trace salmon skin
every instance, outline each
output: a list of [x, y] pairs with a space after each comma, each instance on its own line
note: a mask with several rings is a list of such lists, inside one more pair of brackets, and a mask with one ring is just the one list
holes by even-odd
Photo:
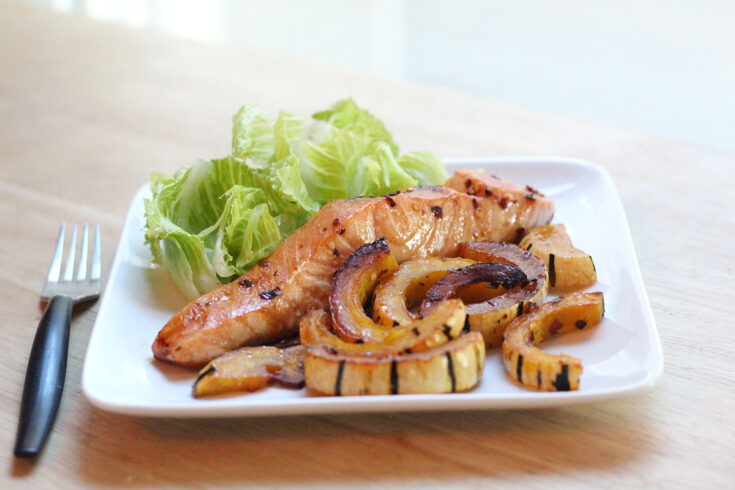
[[185, 306], [160, 331], [152, 346], [155, 359], [191, 367], [200, 367], [221, 354], [242, 346], [269, 343], [298, 334], [298, 321], [310, 310], [327, 307], [332, 275], [355, 249], [380, 237], [386, 238], [392, 252], [399, 262], [427, 256], [455, 256], [461, 242], [481, 240], [500, 241], [518, 241], [525, 229], [550, 223], [554, 210], [553, 202], [535, 189], [475, 171], [459, 170], [442, 186], [421, 187], [383, 196], [338, 200], [325, 206], [305, 224], [289, 236], [265, 259], [234, 282], [217, 288]]

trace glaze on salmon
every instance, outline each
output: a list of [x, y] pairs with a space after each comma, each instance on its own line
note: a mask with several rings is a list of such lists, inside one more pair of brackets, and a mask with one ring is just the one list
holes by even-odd
[[221, 354], [242, 346], [267, 343], [298, 334], [298, 321], [311, 309], [326, 308], [332, 275], [356, 248], [385, 236], [396, 259], [401, 262], [414, 258], [432, 256], [455, 256], [460, 242], [481, 240], [502, 241], [517, 241], [525, 229], [549, 223], [555, 210], [552, 201], [534, 189], [479, 172], [459, 170], [449, 179], [444, 187], [434, 186], [408, 190], [385, 196], [338, 200], [323, 207], [314, 217], [284, 240], [266, 259], [232, 283], [219, 287], [185, 306], [160, 331], [151, 349], [157, 359], [191, 367], [200, 367]]

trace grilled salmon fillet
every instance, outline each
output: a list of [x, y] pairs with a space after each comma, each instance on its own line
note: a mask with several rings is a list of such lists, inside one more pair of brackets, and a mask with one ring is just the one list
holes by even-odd
[[392, 252], [399, 262], [426, 256], [455, 256], [460, 242], [476, 240], [517, 241], [525, 229], [549, 223], [555, 208], [551, 200], [534, 189], [479, 172], [460, 169], [442, 186], [422, 187], [384, 196], [339, 200], [325, 206], [311, 219], [288, 237], [264, 260], [234, 282], [217, 288], [185, 306], [161, 329], [151, 348], [156, 359], [191, 367], [200, 367], [217, 356], [241, 346], [268, 343], [297, 334], [299, 321], [309, 310], [327, 307], [332, 275], [355, 248], [381, 237], [386, 237]]

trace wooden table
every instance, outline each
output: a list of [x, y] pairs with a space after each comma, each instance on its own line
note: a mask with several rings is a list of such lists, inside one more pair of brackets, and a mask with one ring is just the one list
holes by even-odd
[[[241, 48], [201, 45], [28, 8], [0, 3], [0, 259], [2, 367], [0, 374], [0, 446], [6, 450], [0, 486], [101, 487], [126, 485], [211, 486], [356, 486], [415, 487], [480, 486], [725, 487], [735, 485], [735, 366], [732, 360], [735, 349], [735, 253], [734, 156], [674, 142], [534, 113], [461, 94], [358, 74]], [[383, 118], [404, 149], [428, 149], [444, 156], [561, 155], [595, 160], [611, 173], [622, 196], [665, 353], [665, 375], [651, 391], [618, 401], [550, 410], [383, 414], [211, 420], [148, 419], [110, 414], [91, 407], [80, 393], [80, 370], [98, 305], [77, 311], [73, 324], [67, 382], [59, 416], [46, 450], [35, 464], [11, 456], [27, 354], [41, 313], [39, 294], [59, 221], [101, 223], [107, 273], [132, 194], [153, 170], [171, 172], [197, 158], [228, 154], [231, 113], [244, 102], [306, 114], [349, 94]]]

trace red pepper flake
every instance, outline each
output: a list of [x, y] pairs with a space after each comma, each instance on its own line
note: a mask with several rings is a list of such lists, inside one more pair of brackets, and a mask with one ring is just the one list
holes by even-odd
[[438, 219], [443, 217], [443, 211], [441, 207], [439, 206], [433, 206], [432, 205], [431, 210], [436, 218]]
[[262, 299], [266, 300], [270, 300], [276, 297], [281, 294], [281, 290], [279, 286], [273, 289], [261, 292], [259, 295]]
[[529, 185], [526, 185], [526, 188], [530, 193], [535, 194], [541, 194], [538, 190]]
[[474, 198], [472, 200], [472, 205], [474, 209], [478, 209], [479, 205], [477, 200], [478, 199]]
[[557, 334], [562, 327], [563, 325], [561, 321], [557, 319], [555, 319], [555, 320], [551, 326], [549, 327], [549, 331], [552, 335]]
[[529, 200], [531, 201], [535, 201], [536, 199], [536, 197], [532, 194], [525, 194], [524, 197]]
[[508, 204], [508, 202], [506, 198], [501, 198], [498, 202], [499, 206], [503, 209], [506, 209]]
[[335, 226], [339, 225], [341, 222], [340, 218], [335, 218], [332, 223]]
[[490, 197], [493, 193], [490, 189], [486, 188], [484, 191], [484, 193], [486, 197]]
[[245, 288], [249, 288], [253, 286], [253, 282], [247, 279], [244, 279], [238, 282], [240, 286]]
[[277, 277], [279, 275], [279, 271], [277, 271], [274, 273], [274, 277]]
[[258, 265], [265, 268], [270, 266], [270, 263], [267, 261], [260, 261]]
[[339, 228], [337, 231], [337, 233], [341, 235], [345, 233], [345, 228]]
[[472, 186], [472, 182], [471, 179], [467, 179], [465, 182], [465, 186], [466, 188], [470, 188]]
[[333, 255], [334, 255], [338, 257], [341, 255], [341, 254], [339, 250], [335, 248], [334, 250], [333, 248]]
[[387, 195], [386, 194], [385, 198], [388, 203], [391, 206], [389, 207], [394, 207], [396, 204], [393, 198]]

